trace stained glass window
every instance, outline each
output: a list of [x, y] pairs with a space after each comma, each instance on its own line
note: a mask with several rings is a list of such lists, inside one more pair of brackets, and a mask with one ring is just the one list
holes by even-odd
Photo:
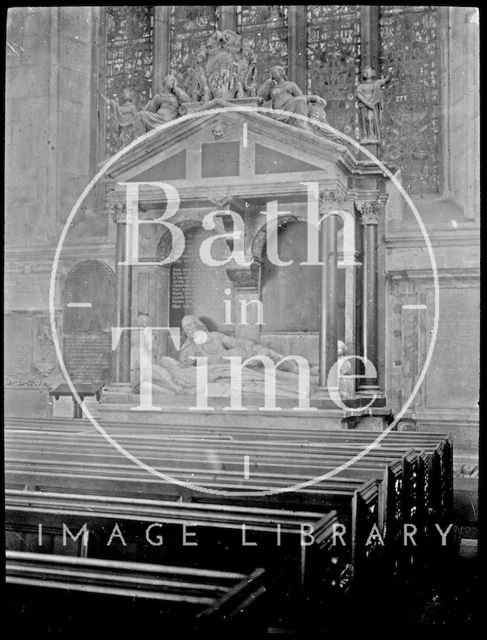
[[187, 83], [186, 78], [187, 72], [194, 64], [196, 55], [201, 46], [216, 29], [218, 22], [218, 12], [216, 6], [200, 6], [179, 5], [171, 6], [169, 35], [170, 43], [170, 71], [178, 76], [185, 87]]
[[437, 193], [439, 189], [439, 53], [438, 34], [439, 12], [437, 7], [400, 6], [382, 6], [380, 19], [381, 57], [382, 72], [386, 73], [388, 68], [392, 67], [393, 77], [385, 92], [383, 157], [385, 161], [401, 169], [403, 185], [408, 192], [419, 194]]
[[287, 6], [281, 5], [243, 5], [237, 7], [237, 32], [243, 35], [245, 43], [253, 49], [256, 58], [257, 76], [257, 86], [261, 85], [269, 76], [269, 70], [274, 65], [281, 65], [287, 72], [288, 62], [288, 41]]
[[[121, 100], [123, 89], [128, 88], [133, 90], [137, 107], [142, 108], [151, 97], [153, 52], [154, 6], [110, 6], [105, 8], [106, 32], [106, 81], [105, 92], [108, 98]], [[107, 155], [111, 155], [120, 149], [121, 143], [113, 117], [111, 109], [107, 109], [106, 134], [106, 149]]]
[[360, 73], [360, 7], [356, 5], [307, 5], [307, 48], [306, 52], [307, 70], [307, 93], [316, 93], [327, 100], [327, 117], [330, 125], [352, 137], [357, 136], [355, 89]]

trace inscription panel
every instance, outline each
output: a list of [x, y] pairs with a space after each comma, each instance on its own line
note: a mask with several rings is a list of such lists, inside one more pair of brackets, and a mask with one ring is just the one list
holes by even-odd
[[[180, 326], [183, 315], [194, 314], [201, 318], [210, 330], [225, 330], [224, 299], [230, 300], [231, 296], [225, 294], [226, 289], [232, 289], [232, 284], [226, 273], [225, 266], [210, 266], [202, 262], [199, 254], [201, 242], [215, 235], [211, 232], [199, 228], [190, 230], [185, 235], [186, 241], [184, 253], [179, 260], [174, 262], [171, 267], [170, 302], [170, 322], [173, 327]], [[211, 253], [212, 258], [216, 260], [224, 260], [229, 254], [229, 248], [224, 240], [220, 239], [213, 242]]]
[[72, 379], [73, 383], [94, 383], [109, 380], [111, 363], [111, 337], [110, 333], [100, 332], [88, 332], [86, 333], [69, 333], [64, 335], [63, 350], [65, 366]]

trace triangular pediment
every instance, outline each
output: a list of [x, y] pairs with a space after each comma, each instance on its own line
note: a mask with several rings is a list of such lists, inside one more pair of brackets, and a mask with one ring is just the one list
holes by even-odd
[[127, 147], [113, 163], [107, 173], [111, 177], [121, 181], [194, 180], [247, 175], [264, 175], [303, 172], [330, 171], [331, 167], [352, 156], [347, 148], [325, 137], [273, 119], [266, 115], [250, 110], [234, 110], [230, 109], [205, 110], [201, 115], [190, 114], [152, 131]]

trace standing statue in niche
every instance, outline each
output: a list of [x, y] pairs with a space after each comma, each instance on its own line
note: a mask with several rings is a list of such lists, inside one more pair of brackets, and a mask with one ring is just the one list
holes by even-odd
[[122, 94], [122, 99], [121, 103], [115, 99], [109, 99], [100, 92], [99, 94], [103, 100], [112, 111], [114, 121], [118, 128], [118, 137], [124, 147], [135, 139], [135, 124], [138, 111], [134, 101], [134, 92], [128, 88], [124, 88]]
[[381, 139], [382, 125], [382, 117], [384, 98], [384, 86], [389, 83], [392, 77], [392, 69], [388, 69], [388, 75], [384, 78], [376, 79], [376, 72], [368, 65], [363, 71], [363, 82], [358, 85], [356, 91], [356, 96], [358, 101], [360, 116], [360, 138], [361, 142], [379, 143]]
[[147, 104], [143, 110], [137, 113], [135, 127], [137, 135], [141, 135], [161, 125], [176, 119], [181, 113], [181, 108], [183, 104], [190, 101], [190, 99], [186, 92], [181, 89], [177, 86], [177, 80], [174, 75], [170, 74], [164, 78], [163, 87], [160, 93], [154, 96]]

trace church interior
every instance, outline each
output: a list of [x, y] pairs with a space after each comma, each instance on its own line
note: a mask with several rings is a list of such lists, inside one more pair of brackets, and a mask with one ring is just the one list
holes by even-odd
[[8, 10], [6, 44], [4, 394], [6, 584], [10, 622], [24, 632], [63, 637], [73, 633], [140, 633], [172, 629], [192, 637], [258, 634], [292, 636], [397, 628], [468, 631], [476, 621], [478, 589], [480, 210], [479, 137], [479, 9], [447, 6], [295, 5], [139, 6], [21, 7]]

